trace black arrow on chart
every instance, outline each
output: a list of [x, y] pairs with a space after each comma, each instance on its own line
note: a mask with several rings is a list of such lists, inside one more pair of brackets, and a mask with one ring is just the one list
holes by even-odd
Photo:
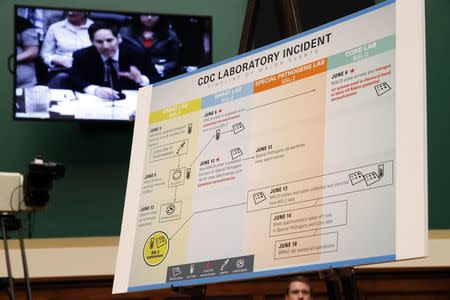
[[254, 156], [250, 157], [241, 159], [244, 161], [245, 160], [254, 159]]
[[229, 130], [227, 131], [221, 132], [221, 134], [230, 133], [228, 132], [233, 132], [233, 130]]
[[221, 207], [205, 210], [196, 212], [191, 215], [180, 227], [169, 239], [170, 240], [182, 229], [185, 224], [187, 224], [194, 215], [206, 212], [208, 212], [216, 210], [229, 208], [238, 206], [245, 205], [248, 203], [246, 202], [242, 203], [240, 203], [232, 205]]
[[178, 158], [178, 169], [180, 166], [180, 159], [181, 155], [179, 155]]
[[176, 201], [177, 187], [176, 185], [175, 188], [175, 192], [174, 197], [174, 201]]
[[271, 102], [258, 106], [247, 109], [246, 111], [249, 111], [258, 108], [273, 104], [283, 101], [288, 100], [295, 97], [307, 94], [316, 91], [316, 89], [314, 89], [301, 93], [288, 97], [284, 98]]
[[[314, 204], [313, 207], [316, 206], [319, 201], [320, 200], [322, 199], [318, 198]], [[318, 230], [319, 229], [316, 229], [313, 234], [313, 236], [315, 236]]]
[[205, 149], [210, 143], [214, 138], [214, 134], [205, 146], [201, 151], [190, 165], [191, 168], [194, 163]]

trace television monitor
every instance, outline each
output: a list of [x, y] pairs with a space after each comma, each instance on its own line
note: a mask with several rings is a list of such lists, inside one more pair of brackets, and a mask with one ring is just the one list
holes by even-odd
[[149, 11], [139, 12], [111, 11], [16, 5], [15, 14], [14, 115], [15, 119], [31, 119], [129, 122], [134, 120], [138, 88], [194, 70], [212, 63], [212, 18], [207, 16], [161, 14]]

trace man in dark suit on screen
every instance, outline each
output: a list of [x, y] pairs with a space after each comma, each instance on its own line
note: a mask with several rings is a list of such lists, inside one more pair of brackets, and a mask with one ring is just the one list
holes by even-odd
[[120, 90], [125, 89], [136, 89], [158, 81], [161, 79], [153, 65], [148, 62], [144, 53], [126, 45], [122, 40], [117, 26], [100, 21], [91, 25], [88, 30], [91, 41], [93, 45], [89, 47], [79, 50], [73, 53], [73, 64], [70, 73], [70, 78], [75, 90], [96, 96], [105, 99], [120, 99], [124, 97]]

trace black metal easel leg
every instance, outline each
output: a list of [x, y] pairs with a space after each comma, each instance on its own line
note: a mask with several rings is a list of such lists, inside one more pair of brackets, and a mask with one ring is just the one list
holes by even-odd
[[355, 274], [354, 269], [350, 268], [351, 269], [332, 269], [321, 271], [319, 273], [319, 277], [325, 281], [327, 289], [327, 293], [330, 300], [342, 300], [340, 288], [341, 286], [345, 300], [359, 300], [359, 296]]
[[31, 294], [31, 290], [30, 281], [26, 259], [25, 251], [25, 247], [23, 239], [23, 234], [21, 221], [14, 215], [0, 215], [3, 238], [5, 253], [9, 284], [9, 288], [8, 290], [11, 300], [16, 300], [14, 284], [11, 268], [11, 262], [9, 252], [8, 243], [7, 238], [8, 240], [7, 232], [10, 230], [17, 230], [19, 238], [20, 248], [22, 260], [24, 276], [26, 285], [26, 290], [27, 300], [32, 300]]
[[341, 300], [340, 290], [339, 283], [338, 281], [331, 279], [326, 279], [325, 282], [327, 290], [327, 293], [329, 300]]
[[339, 277], [335, 269], [331, 269], [320, 271], [319, 274], [319, 278], [324, 280], [326, 285], [327, 291], [327, 293], [329, 300], [341, 300], [340, 285]]
[[196, 286], [194, 287], [171, 287], [171, 291], [177, 293], [187, 295], [189, 295], [191, 300], [205, 300], [206, 298], [206, 290], [207, 286]]
[[19, 226], [17, 230], [19, 235], [19, 240], [21, 252], [22, 260], [24, 275], [26, 286], [27, 298], [28, 300], [32, 300], [30, 280], [28, 270], [26, 258], [24, 241], [23, 240], [23, 233], [21, 224], [17, 224]]
[[346, 300], [347, 299], [358, 300], [359, 296], [356, 279], [354, 269], [349, 269], [345, 270], [345, 276], [341, 276], [341, 281], [343, 292]]
[[8, 244], [7, 239], [6, 218], [2, 218], [1, 221], [2, 232], [3, 236], [3, 240], [5, 252], [6, 263], [8, 276], [9, 284], [8, 294], [10, 295], [11, 300], [15, 300], [14, 282], [12, 274], [10, 261]]

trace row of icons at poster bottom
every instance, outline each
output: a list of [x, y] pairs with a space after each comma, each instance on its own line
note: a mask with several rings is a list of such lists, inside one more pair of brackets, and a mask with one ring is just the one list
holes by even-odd
[[244, 256], [200, 262], [173, 266], [168, 266], [166, 280], [168, 282], [173, 281], [186, 280], [210, 277], [220, 276], [241, 273], [253, 272], [254, 255], [247, 255], [249, 256]]

